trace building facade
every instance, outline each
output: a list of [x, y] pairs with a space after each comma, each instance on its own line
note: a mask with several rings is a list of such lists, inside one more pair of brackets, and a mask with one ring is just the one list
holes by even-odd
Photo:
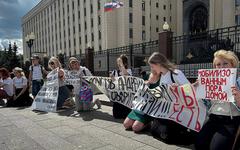
[[104, 4], [112, 0], [43, 0], [38, 4], [24, 16], [22, 18], [23, 42], [24, 61], [30, 58], [30, 52], [25, 40], [25, 37], [32, 32], [36, 35], [32, 49], [32, 54], [36, 53], [49, 56], [56, 56], [61, 53], [68, 57], [85, 54], [85, 48], [92, 47], [95, 51], [99, 51], [134, 44], [156, 40], [158, 39], [158, 33], [163, 31], [162, 26], [167, 21], [174, 36], [177, 36], [189, 33], [197, 33], [207, 30], [211, 30], [240, 24], [240, 4], [239, 0], [120, 0], [123, 2], [124, 6], [111, 12], [104, 12]]

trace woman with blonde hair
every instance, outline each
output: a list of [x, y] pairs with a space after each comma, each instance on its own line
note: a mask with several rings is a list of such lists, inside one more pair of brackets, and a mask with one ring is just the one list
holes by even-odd
[[[229, 102], [211, 101], [212, 106], [209, 110], [209, 118], [199, 133], [197, 140], [195, 144], [195, 148], [200, 150], [204, 149], [217, 150], [229, 150], [232, 148], [237, 131], [240, 124], [240, 90], [239, 92], [240, 84], [240, 78], [238, 77], [236, 86], [232, 87], [232, 94], [234, 95], [235, 101], [236, 102]], [[239, 60], [237, 56], [231, 51], [221, 50], [214, 52], [213, 67], [214, 68], [218, 69], [225, 68], [238, 68], [239, 62]]]
[[[152, 72], [148, 81], [145, 82], [149, 85], [149, 88], [154, 88], [159, 85], [165, 85], [167, 84], [173, 86], [177, 86], [189, 83], [189, 82], [185, 76], [180, 70], [176, 69], [175, 65], [168, 60], [165, 56], [160, 53], [156, 52], [154, 52], [150, 57], [148, 61], [150, 67]], [[150, 120], [149, 117], [144, 114], [140, 112], [134, 111], [132, 111], [125, 120], [124, 123], [124, 127], [127, 129], [132, 128], [134, 132], [138, 132], [142, 130]], [[154, 119], [152, 128], [152, 132], [154, 136], [158, 136], [159, 137], [161, 135], [168, 134], [166, 128], [168, 128], [167, 126], [168, 122], [173, 122], [169, 120], [159, 119]], [[160, 130], [163, 132], [159, 133]], [[158, 129], [160, 128], [164, 128], [162, 129]]]
[[72, 106], [73, 104], [69, 98], [70, 97], [70, 93], [64, 81], [65, 72], [64, 71], [62, 68], [62, 66], [59, 60], [55, 57], [51, 57], [48, 63], [50, 69], [52, 70], [56, 69], [58, 70], [59, 82], [59, 89], [58, 94], [59, 92], [57, 103], [57, 108], [67, 108]]
[[14, 91], [13, 100], [9, 100], [7, 104], [7, 106], [17, 107], [26, 106], [31, 106], [33, 100], [29, 95], [28, 86], [28, 82], [22, 69], [23, 68], [15, 67], [13, 70], [13, 72], [15, 76], [13, 79], [13, 86]]

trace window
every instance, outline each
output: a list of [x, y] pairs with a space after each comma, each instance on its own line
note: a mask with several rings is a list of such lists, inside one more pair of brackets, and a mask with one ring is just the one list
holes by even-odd
[[146, 32], [144, 31], [142, 31], [142, 39], [143, 41], [146, 40]]
[[99, 40], [101, 40], [101, 31], [99, 31]]
[[91, 18], [91, 27], [93, 27], [93, 18]]
[[91, 33], [91, 38], [93, 42], [94, 40], [94, 35], [95, 34]]
[[76, 39], [74, 37], [74, 48], [76, 45]]
[[170, 11], [172, 9], [172, 5], [170, 4], [169, 8], [170, 6]]
[[80, 20], [80, 11], [78, 11], [78, 17]]
[[132, 7], [133, 5], [132, 0], [129, 0], [129, 7], [133, 8]]
[[132, 23], [133, 22], [132, 13], [129, 13], [129, 23]]
[[84, 16], [86, 16], [86, 8], [84, 8]]
[[159, 3], [157, 2], [156, 4], [156, 8], [158, 8], [159, 7]]
[[145, 25], [145, 16], [142, 16], [142, 25]]
[[81, 25], [79, 23], [78, 28], [79, 26], [79, 32], [81, 32]]
[[99, 0], [98, 1], [98, 10], [102, 9], [101, 8], [101, 5]]
[[92, 15], [93, 12], [93, 8], [92, 3], [90, 7], [91, 13]]
[[172, 21], [172, 17], [170, 15], [169, 21], [171, 22]]
[[163, 21], [165, 22], [166, 21], [166, 17], [163, 17]]
[[133, 29], [131, 27], [129, 30], [129, 38], [133, 38]]
[[85, 42], [87, 45], [87, 35], [85, 35]]
[[235, 21], [236, 25], [240, 25], [240, 15], [236, 15], [235, 17]]
[[142, 1], [142, 10], [145, 11], [145, 1]]
[[74, 10], [74, 1], [72, 1], [72, 10]]
[[102, 17], [98, 16], [98, 25], [102, 24], [101, 23], [101, 18]]
[[159, 20], [159, 16], [157, 14], [156, 16], [156, 20]]
[[163, 9], [166, 10], [166, 5], [163, 5]]
[[237, 6], [235, 7], [240, 6], [240, 0], [235, 0], [235, 4]]
[[85, 24], [85, 31], [87, 29], [87, 25], [85, 20], [84, 26]]

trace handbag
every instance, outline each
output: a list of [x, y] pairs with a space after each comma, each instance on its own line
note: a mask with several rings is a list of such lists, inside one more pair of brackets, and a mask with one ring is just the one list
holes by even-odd
[[87, 81], [83, 80], [82, 79], [82, 84], [80, 88], [79, 96], [79, 100], [81, 108], [81, 110], [89, 110], [91, 109], [91, 105], [93, 100], [93, 91], [90, 85]]

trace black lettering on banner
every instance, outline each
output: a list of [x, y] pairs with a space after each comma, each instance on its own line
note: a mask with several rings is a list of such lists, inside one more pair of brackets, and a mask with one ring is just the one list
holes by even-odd
[[55, 100], [49, 99], [42, 99], [43, 104], [44, 103], [48, 103], [53, 104], [55, 103]]
[[160, 86], [165, 90], [162, 91], [166, 91], [162, 93], [166, 93], [167, 97], [165, 95], [164, 97], [165, 99], [170, 101], [173, 102], [173, 101], [171, 97], [167, 91], [168, 91], [167, 86], [166, 88], [167, 84], [166, 86], [164, 85]]
[[37, 98], [33, 101], [37, 102], [41, 102], [41, 99], [39, 98]]
[[119, 79], [118, 77], [118, 85], [119, 89], [118, 90], [126, 91], [125, 90], [125, 85], [124, 78], [120, 77]]

